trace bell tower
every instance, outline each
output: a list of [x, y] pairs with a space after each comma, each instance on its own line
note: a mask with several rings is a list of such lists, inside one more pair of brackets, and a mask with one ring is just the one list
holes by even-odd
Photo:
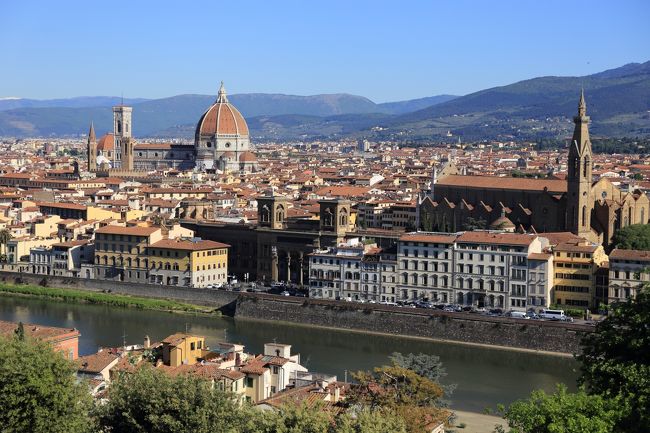
[[88, 171], [92, 172], [97, 170], [97, 148], [96, 137], [94, 127], [94, 125], [91, 121], [91, 124], [87, 140], [87, 153], [88, 167]]
[[133, 143], [131, 142], [132, 132], [132, 107], [122, 105], [113, 107], [114, 127], [114, 167], [124, 170], [133, 170]]
[[594, 204], [594, 199], [591, 195], [592, 179], [592, 151], [588, 127], [590, 119], [586, 114], [586, 104], [583, 90], [581, 94], [578, 109], [578, 115], [573, 118], [575, 126], [569, 149], [568, 157], [567, 198], [566, 228], [573, 233], [586, 238], [591, 238], [591, 216]]

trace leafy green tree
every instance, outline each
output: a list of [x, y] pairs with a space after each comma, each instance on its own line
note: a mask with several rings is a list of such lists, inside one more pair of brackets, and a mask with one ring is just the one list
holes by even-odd
[[22, 433], [76, 433], [93, 431], [87, 412], [92, 403], [88, 387], [83, 383], [76, 383], [74, 365], [60, 354], [54, 351], [50, 345], [31, 339], [20, 338], [0, 338], [0, 431]]
[[406, 424], [406, 431], [412, 433], [421, 433], [428, 424], [436, 422], [445, 422], [449, 419], [450, 413], [438, 404], [444, 392], [438, 384], [410, 370], [396, 365], [375, 368], [372, 372], [361, 371], [352, 375], [358, 384], [350, 389], [345, 403], [352, 406], [357, 405], [372, 411], [383, 410], [393, 413], [402, 418]]
[[232, 395], [216, 389], [207, 381], [194, 375], [183, 375], [172, 377], [159, 370], [149, 366], [145, 366], [134, 373], [125, 373], [112, 383], [108, 391], [108, 402], [98, 407], [96, 414], [99, 424], [106, 432], [125, 433], [161, 433], [165, 432], [194, 433], [214, 433], [242, 431], [242, 413]]
[[388, 432], [395, 433], [406, 433], [406, 425], [403, 419], [396, 415], [388, 411], [380, 410], [371, 411], [368, 409], [363, 409], [357, 412], [352, 416], [346, 414], [338, 418], [335, 429], [335, 433], [384, 433]]
[[25, 339], [24, 326], [22, 322], [19, 322], [18, 326], [14, 331], [14, 333], [17, 339], [21, 341], [24, 341]]
[[646, 286], [635, 298], [611, 308], [608, 317], [598, 324], [594, 332], [586, 336], [582, 342], [583, 352], [576, 357], [581, 363], [581, 373], [580, 382], [585, 385], [591, 394], [599, 394], [606, 398], [621, 400], [620, 410], [625, 414], [618, 425], [620, 429], [627, 432], [647, 432], [650, 428], [650, 290]]
[[[440, 386], [444, 393], [444, 397], [449, 397], [456, 388], [456, 384], [444, 385], [441, 384], [441, 380], [447, 376], [446, 370], [443, 366], [442, 362], [438, 356], [421, 353], [415, 354], [411, 353], [404, 355], [398, 352], [394, 352], [390, 357], [391, 362], [395, 365], [411, 370], [417, 374], [430, 380]], [[441, 399], [438, 404], [444, 407], [448, 407], [448, 402]]]
[[633, 224], [618, 230], [614, 234], [612, 242], [613, 245], [618, 248], [638, 250], [650, 250], [650, 225], [646, 224]]
[[[565, 385], [558, 385], [555, 393], [549, 395], [541, 390], [534, 391], [529, 399], [516, 401], [506, 410], [500, 408], [500, 413], [508, 423], [510, 433], [608, 433], [612, 432], [620, 416], [617, 402], [598, 395], [588, 395], [583, 389], [576, 393], [568, 393]], [[506, 431], [503, 427], [497, 427], [494, 431], [502, 433]]]
[[0, 229], [0, 261], [6, 262], [7, 260], [7, 246], [8, 242], [12, 239], [12, 235], [10, 230], [6, 229], [2, 229], [1, 231]]

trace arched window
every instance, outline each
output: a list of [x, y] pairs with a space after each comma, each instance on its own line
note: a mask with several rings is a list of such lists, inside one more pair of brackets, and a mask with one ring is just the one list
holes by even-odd
[[582, 209], [582, 227], [584, 227], [586, 226], [587, 216], [587, 210], [586, 206], [583, 206]]
[[122, 124], [120, 120], [118, 120], [117, 123], [117, 132], [120, 133], [122, 132]]
[[633, 218], [633, 214], [632, 209], [630, 206], [628, 209], [628, 221], [630, 225], [634, 223]]
[[269, 209], [267, 205], [264, 205], [262, 208], [260, 218], [262, 223], [263, 222], [269, 222], [270, 218], [270, 213]]
[[[588, 174], [588, 169], [590, 162], [589, 158], [587, 157], [586, 156], [584, 160], [583, 173], [583, 177], [586, 178], [587, 178]], [[589, 180], [591, 179], [586, 179]]]

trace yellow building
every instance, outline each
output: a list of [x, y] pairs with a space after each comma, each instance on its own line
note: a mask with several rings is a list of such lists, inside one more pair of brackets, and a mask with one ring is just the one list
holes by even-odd
[[147, 257], [147, 247], [163, 239], [162, 229], [158, 227], [128, 227], [109, 225], [95, 231], [95, 269], [97, 278], [122, 281], [139, 282], [148, 282], [149, 261]]
[[193, 239], [163, 239], [148, 247], [148, 257], [150, 265], [149, 272], [149, 282], [153, 283], [180, 286], [205, 287], [209, 285], [218, 285], [227, 283], [228, 267], [227, 269], [229, 245], [209, 240]]
[[165, 338], [162, 342], [162, 360], [164, 365], [175, 367], [179, 366], [183, 364], [190, 365], [196, 364], [198, 359], [202, 357], [206, 348], [205, 337], [182, 333], [176, 333]]
[[596, 289], [596, 278], [597, 272], [603, 263], [607, 262], [607, 257], [602, 246], [594, 244], [585, 240], [580, 241], [571, 241], [558, 244], [553, 250], [554, 260], [554, 303], [558, 305], [564, 305], [568, 307], [591, 308], [595, 307]]
[[58, 225], [61, 219], [58, 215], [53, 215], [49, 216], [44, 216], [39, 218], [38, 221], [34, 222], [32, 226], [31, 234], [36, 237], [46, 238], [50, 237], [58, 232]]

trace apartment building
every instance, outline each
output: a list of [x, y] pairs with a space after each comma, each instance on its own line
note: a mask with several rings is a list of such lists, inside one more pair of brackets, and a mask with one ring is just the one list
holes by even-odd
[[551, 302], [552, 274], [552, 256], [542, 251], [549, 246], [546, 238], [531, 234], [478, 231], [454, 234], [417, 232], [404, 234], [399, 238], [395, 251], [366, 248], [359, 243], [327, 249], [310, 255], [310, 296], [317, 298], [333, 299], [343, 297], [354, 300], [385, 301], [389, 302], [426, 300], [431, 302], [522, 310], [532, 307], [548, 306]]
[[397, 248], [398, 271], [399, 275], [398, 286], [398, 300], [417, 300], [424, 299], [436, 302], [449, 303], [454, 302], [453, 285], [453, 273], [454, 244], [457, 236], [453, 234], [409, 233], [400, 237]]
[[554, 262], [554, 300], [556, 304], [570, 307], [589, 308], [595, 307], [596, 291], [597, 282], [596, 277], [599, 269], [608, 259], [602, 246], [582, 239], [560, 243], [553, 248]]
[[607, 303], [610, 304], [618, 302], [623, 302], [636, 296], [641, 288], [645, 286], [650, 280], [650, 251], [642, 251], [619, 249], [614, 249], [609, 255], [609, 290], [607, 296]]
[[149, 246], [146, 252], [149, 262], [149, 270], [148, 277], [150, 283], [189, 287], [204, 287], [208, 285], [219, 285], [227, 283], [227, 275], [228, 251], [229, 245], [213, 241], [196, 238], [188, 239], [163, 239]]
[[97, 278], [134, 282], [148, 282], [149, 260], [147, 256], [147, 248], [157, 242], [163, 239], [162, 229], [158, 227], [142, 227], [136, 226], [128, 227], [113, 225], [109, 225], [95, 231], [95, 274]]
[[463, 305], [473, 305], [521, 310], [528, 308], [528, 285], [529, 263], [528, 256], [532, 253], [541, 253], [543, 248], [547, 246], [545, 239], [535, 235], [508, 233], [496, 233], [476, 231], [461, 233], [456, 240], [455, 257], [455, 272], [454, 280], [456, 292], [456, 303]]

